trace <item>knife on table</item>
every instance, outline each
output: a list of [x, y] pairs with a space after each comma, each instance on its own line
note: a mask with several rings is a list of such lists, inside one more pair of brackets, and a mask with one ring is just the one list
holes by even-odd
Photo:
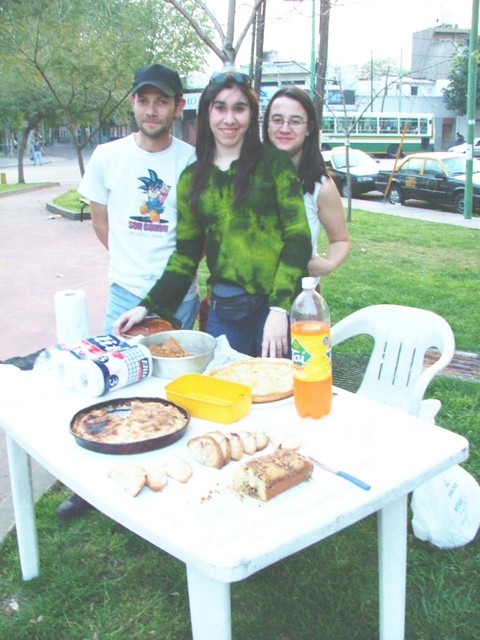
[[361, 488], [367, 491], [371, 489], [371, 485], [366, 483], [352, 475], [340, 470], [335, 469], [319, 461], [311, 456], [307, 457], [316, 465], [323, 469], [339, 476], [351, 482]]

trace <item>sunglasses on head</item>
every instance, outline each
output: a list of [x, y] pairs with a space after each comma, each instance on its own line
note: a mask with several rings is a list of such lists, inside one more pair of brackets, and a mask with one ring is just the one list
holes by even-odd
[[232, 71], [230, 72], [217, 72], [212, 75], [210, 79], [209, 84], [220, 84], [228, 80], [233, 80], [239, 84], [247, 85], [250, 86], [250, 77], [246, 74], [240, 72], [236, 72]]

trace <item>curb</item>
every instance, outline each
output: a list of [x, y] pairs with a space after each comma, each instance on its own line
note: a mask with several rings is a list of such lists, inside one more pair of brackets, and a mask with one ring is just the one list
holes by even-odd
[[47, 202], [46, 207], [48, 211], [56, 215], [60, 215], [69, 219], [76, 221], [91, 220], [90, 212], [86, 211], [82, 214], [79, 212], [59, 207], [51, 202]]
[[[90, 212], [86, 211], [82, 214], [79, 212], [60, 207], [51, 202], [46, 202], [46, 209], [50, 212], [56, 215], [60, 215], [69, 219], [76, 221], [91, 220]], [[51, 182], [29, 187], [26, 186], [0, 193], [0, 198], [12, 195], [16, 195], [49, 188], [54, 187], [61, 186], [61, 183], [57, 182]]]

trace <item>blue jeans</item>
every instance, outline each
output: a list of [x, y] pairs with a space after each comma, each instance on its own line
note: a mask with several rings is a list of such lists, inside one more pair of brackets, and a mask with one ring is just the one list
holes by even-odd
[[[142, 299], [114, 282], [110, 287], [109, 298], [105, 315], [102, 333], [107, 334], [111, 333], [114, 321], [123, 313], [137, 306]], [[190, 300], [182, 302], [174, 314], [174, 315], [182, 324], [182, 329], [192, 329], [199, 310], [200, 304], [199, 297], [196, 296]]]
[[266, 296], [254, 296], [247, 294], [239, 295], [234, 297], [220, 298], [212, 294], [212, 302], [209, 312], [205, 331], [214, 337], [225, 335], [231, 347], [241, 353], [252, 356], [261, 356], [264, 325], [270, 310]]

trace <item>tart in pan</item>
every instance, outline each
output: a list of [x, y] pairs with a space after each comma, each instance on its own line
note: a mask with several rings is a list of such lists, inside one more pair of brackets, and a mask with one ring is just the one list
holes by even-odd
[[185, 433], [190, 417], [188, 410], [178, 404], [162, 398], [134, 397], [136, 398], [122, 398], [101, 402], [87, 407], [77, 412], [71, 420], [70, 431], [79, 445], [93, 451], [112, 454], [124, 454], [145, 452], [165, 447], [179, 440]]

